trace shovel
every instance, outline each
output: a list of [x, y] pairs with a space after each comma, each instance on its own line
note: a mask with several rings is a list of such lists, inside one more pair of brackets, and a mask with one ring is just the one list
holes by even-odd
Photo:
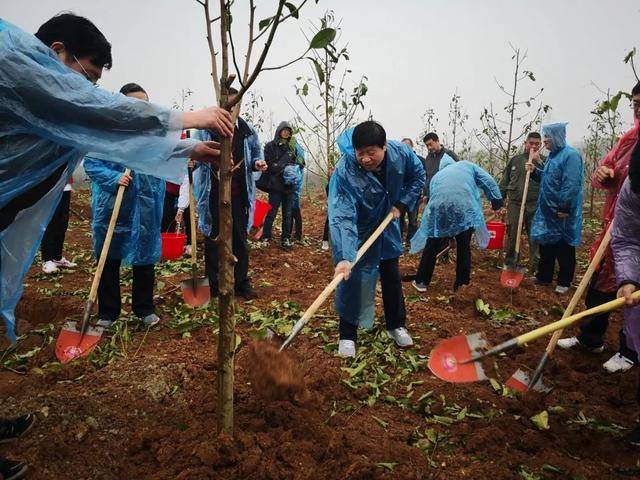
[[[572, 314], [577, 304], [586, 290], [610, 243], [613, 221], [608, 228], [585, 273], [578, 287], [570, 301], [564, 313], [562, 319], [566, 318]], [[531, 379], [527, 383], [527, 387], [524, 391], [539, 383], [544, 369], [550, 357], [552, 356], [558, 341], [562, 335], [563, 330], [556, 330], [548, 344]]]
[[209, 279], [205, 277], [198, 277], [197, 254], [195, 203], [193, 193], [193, 167], [188, 167], [189, 191], [189, 200], [191, 240], [192, 274], [190, 279], [182, 281], [181, 285], [184, 301], [195, 308], [206, 304], [210, 301], [211, 292], [210, 291]]
[[[501, 273], [500, 281], [503, 287], [511, 289], [515, 289], [519, 287], [524, 277], [525, 268], [519, 266], [520, 258], [520, 252], [521, 236], [524, 219], [525, 208], [529, 185], [530, 177], [530, 173], [527, 169], [526, 173], [522, 199], [520, 208], [518, 225], [517, 227], [515, 251], [516, 262], [514, 266], [503, 269]], [[529, 153], [529, 160], [531, 162], [533, 150], [532, 148]]]
[[[339, 274], [330, 282], [312, 304], [304, 313], [302, 317], [297, 321], [288, 337], [281, 346], [279, 350], [280, 351], [287, 347], [324, 302], [337, 287], [339, 283], [343, 280], [344, 274]], [[358, 262], [394, 218], [391, 211], [376, 229], [360, 248], [357, 253], [354, 265]]]
[[[100, 327], [89, 327], [88, 325], [97, 296], [97, 292], [117, 220], [126, 187], [120, 184], [116, 197], [107, 232], [103, 244], [99, 260], [85, 307], [80, 329], [77, 328], [77, 322], [71, 321], [66, 323], [56, 341], [55, 353], [59, 361], [64, 364], [76, 358], [88, 355], [96, 346], [102, 335], [104, 329]], [[130, 175], [130, 169], [125, 169], [125, 175]]]
[[[508, 340], [485, 351], [486, 341], [482, 332], [466, 336], [457, 336], [441, 341], [431, 352], [428, 365], [433, 374], [443, 380], [456, 383], [480, 381], [486, 379], [482, 366], [477, 362], [489, 356], [496, 355], [505, 351], [525, 344], [548, 334], [565, 328], [586, 317], [622, 308], [625, 304], [625, 298], [621, 297], [606, 303], [559, 320]], [[633, 294], [633, 298], [640, 298], [640, 290]]]

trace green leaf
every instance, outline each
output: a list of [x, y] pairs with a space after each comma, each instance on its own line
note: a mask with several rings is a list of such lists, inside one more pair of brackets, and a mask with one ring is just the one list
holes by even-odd
[[635, 47], [625, 56], [624, 61], [625, 64], [632, 60], [636, 53], [636, 49]]
[[334, 28], [325, 28], [316, 33], [312, 39], [309, 46], [310, 49], [321, 49], [325, 48], [335, 39], [337, 32]]
[[481, 298], [477, 298], [475, 302], [475, 307], [478, 312], [486, 315], [490, 315], [492, 313], [491, 312], [489, 304], [484, 302]]
[[550, 429], [549, 422], [549, 413], [545, 410], [534, 416], [530, 418], [530, 419], [537, 428], [542, 431]]
[[496, 392], [501, 392], [502, 390], [502, 385], [496, 380], [492, 378], [489, 379], [489, 380], [492, 387]]
[[302, 94], [303, 96], [307, 96], [309, 91], [309, 87], [307, 83], [306, 82], [303, 86], [302, 90]]
[[390, 471], [393, 471], [395, 467], [398, 463], [396, 462], [380, 462], [382, 463], [377, 463], [376, 466], [383, 468]]
[[261, 31], [268, 27], [271, 23], [273, 18], [271, 16], [260, 21], [258, 27], [259, 25], [259, 31]]
[[319, 62], [313, 58], [307, 57], [308, 58], [314, 63], [314, 67], [315, 67], [319, 83], [322, 85], [325, 81], [325, 77], [323, 69]]
[[299, 18], [299, 12], [297, 7], [291, 3], [287, 2], [285, 2], [285, 6], [289, 9], [291, 16], [297, 19]]

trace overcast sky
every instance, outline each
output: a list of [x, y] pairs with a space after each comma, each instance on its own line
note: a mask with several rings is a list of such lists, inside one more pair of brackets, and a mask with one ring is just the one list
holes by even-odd
[[[640, 2], [636, 0], [543, 0], [536, 2], [521, 0], [397, 0], [393, 2], [373, 2], [369, 0], [322, 0], [301, 12], [301, 21], [292, 22], [278, 34], [268, 66], [286, 62], [303, 52], [306, 43], [300, 31], [329, 8], [342, 20], [342, 38], [349, 46], [351, 57], [350, 67], [356, 76], [363, 74], [370, 79], [366, 107], [387, 129], [391, 138], [414, 137], [422, 130], [421, 116], [428, 107], [434, 108], [439, 116], [441, 130], [446, 127], [449, 100], [456, 87], [469, 117], [469, 129], [477, 126], [481, 108], [491, 102], [503, 107], [505, 98], [495, 85], [494, 77], [507, 83], [512, 71], [510, 43], [529, 52], [525, 68], [534, 72], [537, 82], [526, 87], [525, 93], [534, 93], [537, 88], [544, 87], [543, 101], [554, 107], [547, 120], [569, 122], [569, 139], [577, 142], [585, 133], [593, 103], [600, 95], [592, 83], [616, 92], [621, 89], [629, 91], [635, 82], [631, 69], [621, 61], [632, 47], [639, 47]], [[115, 91], [126, 82], [137, 82], [146, 88], [152, 101], [169, 106], [178, 99], [181, 87], [195, 91], [189, 102], [197, 107], [213, 103], [209, 56], [204, 34], [202, 8], [193, 0], [1, 0], [0, 16], [31, 33], [58, 11], [69, 10], [92, 19], [113, 45], [114, 67], [104, 74], [101, 86]], [[295, 99], [294, 83], [297, 76], [309, 74], [309, 63], [298, 63], [283, 71], [264, 72], [253, 88], [264, 97], [264, 110], [272, 113], [275, 122], [293, 117], [284, 98]], [[238, 48], [242, 50], [246, 19], [246, 0], [235, 0], [238, 7], [234, 17]], [[268, 17], [276, 2], [259, 0], [258, 18]], [[631, 121], [631, 108], [625, 102], [622, 108], [624, 121]]]

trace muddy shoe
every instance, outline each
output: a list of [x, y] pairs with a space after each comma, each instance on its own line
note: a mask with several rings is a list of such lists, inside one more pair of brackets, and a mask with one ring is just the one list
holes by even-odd
[[582, 344], [577, 337], [567, 337], [569, 338], [559, 339], [557, 343], [558, 347], [567, 350], [577, 348], [581, 348], [588, 351], [592, 353], [602, 353], [604, 350], [604, 345], [597, 347], [588, 347]]
[[401, 348], [407, 348], [413, 346], [413, 342], [412, 338], [408, 332], [405, 327], [401, 327], [391, 330], [387, 330], [388, 336], [395, 341], [396, 345]]
[[329, 249], [329, 242], [327, 241], [322, 241], [321, 248], [321, 250], [326, 251], [330, 250]]
[[9, 442], [25, 435], [33, 426], [36, 420], [36, 416], [32, 414], [27, 414], [22, 416], [10, 419], [6, 419], [0, 420], [0, 443], [4, 443]]
[[113, 326], [116, 322], [116, 320], [103, 319], [100, 319], [96, 322], [96, 326], [108, 329], [112, 328]]
[[6, 459], [0, 457], [0, 477], [4, 480], [19, 480], [25, 478], [28, 469], [28, 465], [24, 462], [13, 461]]
[[72, 262], [65, 258], [66, 257], [61, 257], [61, 259], [59, 260], [55, 260], [53, 261], [57, 267], [62, 268], [68, 269], [72, 269], [77, 267], [77, 263]]
[[345, 357], [351, 358], [355, 357], [356, 353], [356, 346], [354, 340], [340, 340], [338, 347], [338, 352], [340, 356]]
[[569, 291], [569, 287], [557, 285], [555, 289], [555, 293], [561, 294], [561, 295], [565, 294]]
[[284, 239], [281, 244], [281, 248], [284, 250], [288, 251], [292, 250], [294, 245], [293, 244], [290, 239]]
[[622, 373], [627, 371], [634, 366], [634, 362], [618, 352], [607, 361], [603, 364], [603, 368], [610, 373]]
[[236, 296], [238, 296], [246, 300], [250, 300], [257, 299], [258, 297], [256, 290], [249, 286], [246, 286], [241, 288], [237, 288], [235, 291]]
[[44, 273], [48, 275], [56, 273], [60, 270], [59, 269], [55, 262], [50, 260], [43, 263], [42, 270]]
[[415, 290], [422, 293], [427, 291], [427, 285], [416, 281], [412, 281], [412, 285]]
[[145, 326], [150, 327], [155, 325], [159, 323], [160, 322], [160, 318], [154, 313], [153, 313], [141, 318], [141, 320]]

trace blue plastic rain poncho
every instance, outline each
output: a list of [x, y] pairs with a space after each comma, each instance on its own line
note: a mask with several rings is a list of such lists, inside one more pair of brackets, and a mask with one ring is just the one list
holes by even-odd
[[483, 214], [480, 190], [484, 191], [490, 201], [501, 201], [502, 197], [498, 185], [491, 175], [483, 169], [472, 162], [466, 161], [455, 162], [449, 155], [445, 154], [441, 161], [439, 170], [432, 179], [429, 186], [430, 196], [418, 230], [411, 240], [411, 253], [416, 253], [422, 250], [429, 238], [448, 238], [453, 237], [471, 228], [475, 229], [476, 242], [480, 248], [486, 248], [490, 239]]
[[[384, 163], [385, 173], [385, 186], [374, 175], [361, 167], [357, 161], [352, 144], [352, 128], [342, 134], [337, 140], [342, 156], [330, 180], [328, 202], [328, 211], [334, 263], [344, 260], [354, 263], [358, 249], [374, 231], [394, 206], [399, 203], [405, 206], [415, 205], [424, 185], [425, 175], [423, 165], [413, 151], [406, 144], [388, 140]], [[375, 291], [380, 261], [399, 257], [403, 252], [399, 221], [395, 219], [354, 267], [349, 279], [340, 283], [337, 289], [335, 307], [341, 318], [353, 324], [368, 328], [372, 327], [375, 311]]]
[[32, 262], [45, 229], [61, 197], [64, 185], [81, 159], [88, 151], [101, 152], [107, 158], [125, 164], [140, 173], [152, 174], [178, 183], [186, 171], [184, 157], [188, 156], [196, 141], [179, 141], [182, 127], [181, 113], [98, 88], [81, 75], [64, 65], [50, 49], [33, 36], [0, 19], [0, 152], [0, 209], [4, 208], [9, 202], [55, 174], [62, 172], [55, 186], [32, 206], [19, 212], [11, 224], [0, 233], [0, 313], [6, 324], [9, 339], [15, 340], [15, 307], [23, 291], [22, 280]]
[[[246, 123], [244, 124], [250, 129], [250, 133], [244, 139], [244, 154], [246, 182], [246, 191], [249, 208], [249, 212], [247, 228], [250, 229], [253, 224], [253, 220], [255, 208], [256, 188], [256, 181], [262, 173], [253, 169], [256, 161], [264, 159], [263, 152], [259, 139], [258, 134], [254, 127]], [[212, 186], [211, 177], [212, 170], [210, 165], [197, 163], [197, 168], [194, 173], [194, 195], [196, 199], [199, 222], [199, 227], [205, 236], [210, 236], [212, 231], [212, 223], [213, 219], [210, 207], [210, 198]], [[197, 140], [208, 141], [213, 139], [211, 132], [204, 130], [197, 130], [194, 136]]]
[[[543, 244], [553, 244], [563, 240], [569, 245], [578, 246], [581, 240], [582, 218], [583, 183], [584, 168], [582, 158], [578, 151], [566, 143], [566, 123], [557, 123], [543, 126], [542, 131], [543, 136], [551, 141], [552, 148], [542, 170], [536, 169], [532, 174], [532, 178], [540, 181], [540, 190], [537, 203], [537, 209], [532, 223], [531, 232], [531, 240]], [[568, 213], [568, 218], [558, 218], [558, 212]]]
[[298, 167], [296, 173], [294, 197], [292, 206], [293, 210], [300, 209], [300, 201], [302, 193], [304, 176], [305, 156], [305, 152], [295, 138], [293, 140], [295, 146], [297, 158], [296, 162]]
[[[109, 258], [122, 259], [125, 264], [140, 265], [148, 265], [158, 263], [161, 253], [161, 239], [160, 230], [162, 217], [165, 182], [155, 177], [132, 172], [133, 181], [126, 187], [108, 255]], [[126, 168], [122, 165], [95, 159], [88, 155], [84, 161], [84, 168], [92, 183], [92, 215], [93, 246], [96, 259], [100, 256], [113, 209], [116, 196], [119, 187], [118, 182]]]

